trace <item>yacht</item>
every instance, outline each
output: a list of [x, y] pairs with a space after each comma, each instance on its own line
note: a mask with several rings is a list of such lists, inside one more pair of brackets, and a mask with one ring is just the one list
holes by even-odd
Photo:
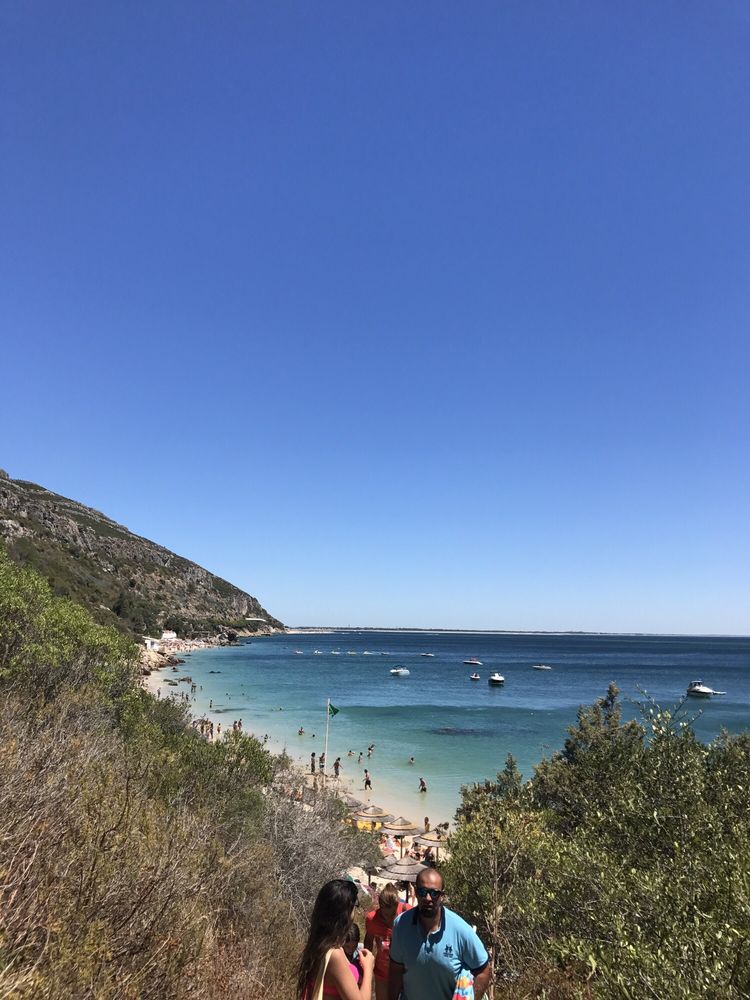
[[477, 673], [475, 672], [471, 674], [469, 679], [473, 681], [479, 681], [481, 676]]
[[335, 655], [337, 656], [341, 655], [340, 651], [331, 651], [331, 655]]
[[430, 652], [423, 652], [419, 654], [421, 655], [419, 656], [426, 657], [434, 657], [435, 654]]
[[488, 679], [489, 685], [494, 686], [499, 686], [504, 684], [505, 680], [504, 676], [495, 671]]
[[543, 664], [537, 664], [532, 666], [532, 669], [543, 671], [548, 671], [553, 670], [551, 666]]
[[410, 671], [405, 667], [397, 667], [390, 670], [390, 675], [392, 676], [405, 677], [410, 675]]
[[322, 655], [322, 651], [316, 649], [316, 650], [313, 651], [313, 655]]
[[304, 655], [303, 651], [301, 650], [294, 650], [294, 654], [297, 655]]
[[709, 698], [715, 695], [722, 695], [727, 692], [717, 691], [706, 685], [701, 680], [696, 680], [689, 684], [686, 692], [687, 696], [703, 698]]
[[479, 666], [483, 665], [481, 661], [474, 657], [467, 659], [463, 661], [465, 665]]

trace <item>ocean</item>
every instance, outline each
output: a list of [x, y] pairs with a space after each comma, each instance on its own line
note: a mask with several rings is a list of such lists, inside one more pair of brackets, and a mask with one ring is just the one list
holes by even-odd
[[[622, 691], [625, 717], [638, 715], [637, 703], [648, 695], [665, 708], [676, 705], [691, 680], [700, 679], [726, 695], [705, 701], [690, 699], [686, 705], [698, 737], [709, 742], [723, 727], [734, 733], [750, 727], [750, 638], [565, 634], [524, 634], [362, 631], [275, 635], [189, 654], [181, 671], [190, 675], [199, 687], [193, 709], [195, 715], [207, 714], [227, 730], [240, 717], [245, 731], [269, 737], [269, 745], [308, 765], [311, 751], [321, 752], [324, 747], [326, 698], [339, 710], [329, 724], [329, 764], [339, 755], [343, 765], [342, 779], [363, 800], [363, 767], [369, 767], [374, 791], [366, 799], [419, 823], [428, 815], [432, 824], [453, 819], [462, 784], [494, 776], [511, 752], [527, 777], [537, 762], [562, 747], [567, 727], [575, 722], [578, 707], [604, 695], [612, 679]], [[489, 687], [487, 677], [496, 669], [507, 678], [503, 687]], [[392, 677], [388, 671], [398, 665], [408, 667], [409, 677]], [[484, 665], [473, 668], [462, 661], [476, 656]], [[534, 663], [552, 666], [548, 672], [531, 669]], [[468, 680], [473, 669], [482, 675], [479, 683]], [[426, 778], [427, 792], [418, 792], [420, 776]], [[376, 744], [371, 758], [366, 757], [369, 744]], [[356, 763], [360, 750], [365, 754], [361, 766]]]

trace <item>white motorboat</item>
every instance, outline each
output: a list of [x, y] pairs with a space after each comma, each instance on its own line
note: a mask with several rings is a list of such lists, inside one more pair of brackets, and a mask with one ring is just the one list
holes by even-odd
[[346, 655], [350, 656], [354, 656], [358, 654], [354, 651], [347, 651], [347, 653]]
[[543, 664], [537, 664], [532, 666], [532, 669], [543, 671], [548, 671], [553, 670], [551, 666]]
[[435, 654], [430, 652], [423, 652], [419, 654], [423, 657], [434, 657]]
[[405, 677], [410, 675], [409, 669], [402, 667], [397, 667], [390, 670], [390, 675], [392, 676]]
[[474, 657], [472, 657], [463, 661], [465, 665], [479, 666], [483, 665], [481, 661]]
[[488, 679], [488, 683], [492, 686], [499, 686], [504, 684], [505, 680], [504, 676], [495, 671]]
[[297, 655], [304, 655], [303, 651], [301, 650], [294, 650], [294, 654]]
[[337, 656], [341, 655], [340, 651], [331, 651], [331, 655], [335, 655]]
[[701, 680], [697, 680], [689, 683], [686, 693], [688, 697], [709, 698], [713, 696], [726, 694], [726, 692], [721, 691], [717, 691], [706, 685]]
[[362, 655], [373, 655], [371, 651], [365, 650]]
[[469, 679], [472, 681], [478, 681], [481, 679], [479, 674], [475, 672], [471, 674]]
[[316, 650], [313, 651], [313, 655], [322, 655], [322, 651], [316, 649]]

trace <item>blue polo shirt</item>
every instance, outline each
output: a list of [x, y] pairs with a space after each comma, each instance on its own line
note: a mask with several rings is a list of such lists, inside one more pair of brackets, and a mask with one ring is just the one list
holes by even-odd
[[409, 1000], [453, 1000], [454, 994], [473, 996], [473, 979], [470, 971], [483, 968], [488, 963], [488, 954], [479, 938], [466, 921], [443, 906], [440, 928], [426, 936], [419, 921], [419, 913], [417, 907], [404, 913], [394, 921], [390, 951], [391, 960], [404, 966], [403, 996]]

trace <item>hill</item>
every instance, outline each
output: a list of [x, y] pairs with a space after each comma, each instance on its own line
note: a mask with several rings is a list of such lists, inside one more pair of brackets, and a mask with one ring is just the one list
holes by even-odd
[[214, 634], [227, 628], [249, 632], [267, 633], [285, 627], [265, 610], [255, 598], [196, 564], [147, 539], [133, 533], [100, 512], [30, 482], [12, 479], [0, 472], [0, 539], [15, 562], [33, 568], [48, 580], [57, 595], [66, 596], [85, 606], [97, 621], [133, 635], [152, 633], [170, 627], [183, 636]]

